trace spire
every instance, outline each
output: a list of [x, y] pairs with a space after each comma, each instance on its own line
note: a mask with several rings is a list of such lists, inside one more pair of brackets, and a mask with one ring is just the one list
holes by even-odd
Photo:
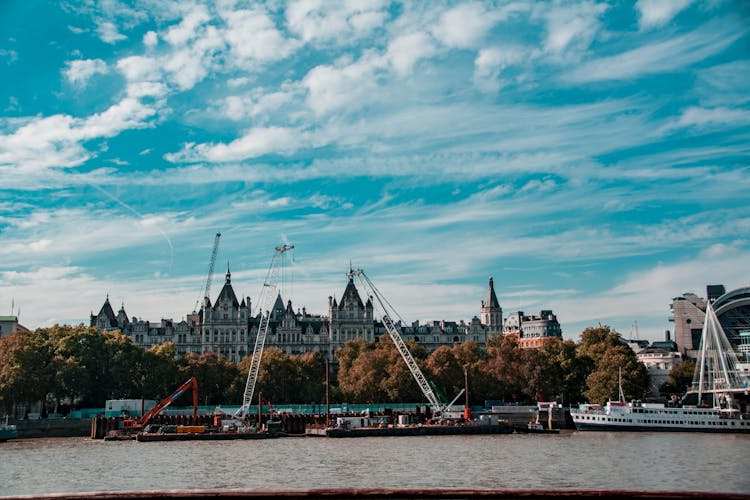
[[230, 284], [231, 282], [231, 274], [229, 265], [229, 261], [227, 261], [227, 265], [226, 280], [226, 284]]
[[492, 276], [489, 277], [488, 291], [484, 306], [488, 307], [499, 308], [499, 303], [494, 290], [494, 284]]

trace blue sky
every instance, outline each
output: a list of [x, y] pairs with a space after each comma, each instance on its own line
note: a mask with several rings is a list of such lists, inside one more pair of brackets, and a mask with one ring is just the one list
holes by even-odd
[[275, 246], [286, 241], [297, 248], [286, 269], [284, 297], [313, 313], [326, 314], [328, 297], [342, 294], [349, 262], [364, 269], [405, 320], [469, 320], [477, 314], [491, 275], [504, 312], [555, 310], [566, 338], [576, 339], [584, 327], [602, 322], [628, 334], [637, 320], [642, 338], [660, 339], [668, 327], [670, 299], [690, 290], [705, 296], [705, 284], [723, 283], [729, 289], [750, 285], [750, 34], [748, 2], [671, 0], [627, 2], [460, 2], [302, 1], [280, 2], [54, 1], [11, 0], [0, 3], [0, 314], [9, 314], [14, 303], [26, 327], [86, 322], [108, 294], [117, 307], [123, 301], [129, 315], [151, 320], [183, 318], [201, 297], [215, 232], [222, 231], [213, 295], [219, 292], [228, 260], [237, 294], [257, 297]]

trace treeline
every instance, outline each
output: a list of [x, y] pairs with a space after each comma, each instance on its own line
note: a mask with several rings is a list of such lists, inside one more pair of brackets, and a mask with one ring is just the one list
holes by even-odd
[[[74, 402], [76, 407], [103, 407], [106, 399], [139, 398], [162, 400], [191, 375], [198, 379], [200, 405], [240, 405], [251, 358], [234, 363], [212, 352], [186, 355], [176, 359], [174, 344], [168, 343], [145, 350], [119, 332], [100, 333], [95, 329], [82, 326], [58, 326], [13, 334], [0, 340], [0, 409], [9, 412], [16, 405], [43, 401], [51, 412], [63, 401]], [[556, 400], [565, 404], [587, 401], [603, 403], [618, 396], [618, 372], [621, 371], [624, 392], [627, 399], [648, 397], [649, 379], [645, 368], [632, 351], [608, 326], [585, 329], [578, 343], [568, 340], [553, 340], [538, 350], [521, 349], [513, 337], [493, 337], [482, 350], [475, 341], [440, 348], [428, 355], [423, 346], [409, 341], [409, 350], [447, 403], [464, 387], [465, 375], [469, 381], [470, 404], [481, 404], [486, 400], [527, 403], [537, 400]], [[390, 338], [384, 336], [381, 341], [352, 340], [336, 353], [338, 372], [333, 374], [330, 392], [332, 401], [356, 403], [423, 402], [424, 397]], [[325, 400], [325, 360], [321, 352], [295, 356], [269, 346], [264, 354], [255, 391], [273, 403], [322, 404]], [[675, 380], [670, 388], [680, 391], [682, 382]]]

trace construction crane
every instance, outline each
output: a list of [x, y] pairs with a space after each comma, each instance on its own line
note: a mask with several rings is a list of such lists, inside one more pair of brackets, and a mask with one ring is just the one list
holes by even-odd
[[128, 419], [123, 421], [123, 430], [128, 431], [136, 431], [141, 429], [147, 425], [149, 421], [182, 395], [187, 390], [192, 387], [193, 395], [193, 417], [197, 418], [198, 396], [198, 389], [196, 377], [191, 377], [174, 391], [171, 395], [161, 401], [153, 408], [146, 413], [137, 421], [133, 419]]
[[[209, 266], [204, 291], [203, 297], [205, 302], [205, 298], [210, 298], [210, 289], [218, 250], [221, 233], [217, 232], [215, 236], [214, 243]], [[193, 311], [196, 311], [200, 302], [200, 298], [196, 301], [196, 305]]]
[[356, 277], [363, 288], [367, 291], [368, 295], [375, 298], [383, 312], [382, 320], [385, 327], [410, 371], [425, 397], [433, 409], [433, 414], [440, 415], [457, 400], [464, 391], [463, 389], [450, 404], [442, 403], [436, 392], [435, 388], [422, 372], [407, 347], [401, 335], [399, 327], [394, 323], [393, 318], [403, 321], [398, 314], [379, 291], [362, 269], [350, 269], [348, 276], [351, 280]]
[[285, 244], [275, 247], [275, 251], [262, 288], [258, 302], [261, 319], [259, 325], [243, 397], [242, 406], [235, 412], [234, 416], [244, 421], [250, 406], [258, 376], [260, 365], [271, 317], [271, 309], [276, 298], [277, 285], [280, 277], [285, 252], [295, 249], [293, 245]]

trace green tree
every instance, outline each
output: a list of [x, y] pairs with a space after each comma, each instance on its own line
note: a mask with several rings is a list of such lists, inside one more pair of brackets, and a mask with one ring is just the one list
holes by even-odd
[[176, 348], [172, 342], [165, 342], [167, 343], [153, 346], [148, 350], [144, 352], [142, 363], [141, 386], [141, 390], [143, 397], [159, 401], [170, 395], [184, 380], [180, 379], [178, 364], [175, 358]]
[[50, 367], [52, 357], [42, 337], [38, 331], [32, 332], [17, 332], [0, 339], [0, 399], [6, 413], [12, 412], [16, 403], [29, 404], [45, 400], [48, 393], [53, 390], [52, 375]]
[[660, 393], [664, 395], [677, 396], [684, 394], [691, 386], [696, 364], [694, 360], [686, 360], [674, 366], [670, 371], [669, 378], [659, 389]]
[[258, 375], [255, 398], [260, 391], [264, 398], [272, 403], [283, 404], [300, 401], [300, 376], [297, 364], [292, 360], [290, 356], [280, 349], [275, 347], [269, 347], [264, 350]]
[[79, 326], [55, 325], [54, 327], [37, 330], [55, 357], [57, 374], [60, 378], [56, 382], [59, 392], [58, 397], [71, 397], [74, 402], [78, 400], [81, 406], [102, 407], [111, 396], [114, 383], [111, 368], [111, 350], [106, 347], [107, 336], [101, 334], [94, 328]]
[[601, 326], [594, 328], [588, 328], [582, 333], [578, 351], [584, 362], [592, 364], [593, 368], [585, 380], [587, 388], [584, 394], [588, 400], [594, 403], [604, 404], [607, 400], [618, 400], [619, 382], [621, 377], [623, 392], [626, 400], [643, 398], [647, 393], [649, 385], [649, 378], [646, 368], [637, 358], [635, 352], [622, 341], [619, 336], [607, 326]]
[[464, 383], [464, 366], [457, 358], [453, 348], [446, 346], [442, 346], [431, 353], [425, 364], [425, 375], [439, 388], [440, 392], [448, 397], [453, 394], [457, 394], [463, 387]]
[[584, 400], [583, 393], [585, 389], [586, 378], [591, 370], [591, 364], [587, 358], [579, 357], [576, 350], [576, 344], [570, 340], [553, 339], [545, 343], [543, 347], [538, 351], [538, 360], [540, 367], [539, 389], [544, 400], [556, 400], [564, 404], [580, 402]]
[[508, 335], [501, 338], [488, 340], [488, 351], [487, 358], [481, 365], [481, 369], [493, 378], [496, 385], [495, 398], [510, 402], [530, 402], [535, 399], [537, 387], [537, 376], [538, 365], [535, 361], [536, 353], [532, 350], [521, 349], [515, 336]]
[[199, 403], [205, 405], [215, 405], [223, 403], [226, 399], [225, 395], [237, 376], [237, 365], [211, 351], [202, 354], [188, 353], [179, 360], [179, 369], [180, 377], [183, 381], [193, 376], [197, 379], [199, 392]]
[[110, 385], [108, 399], [131, 399], [143, 397], [145, 392], [145, 378], [144, 359], [145, 353], [144, 349], [137, 345], [127, 336], [118, 331], [104, 332], [102, 336], [108, 359], [108, 374]]
[[299, 396], [299, 402], [322, 403], [325, 399], [325, 358], [323, 354], [319, 352], [310, 352], [292, 359], [297, 363], [300, 379]]

